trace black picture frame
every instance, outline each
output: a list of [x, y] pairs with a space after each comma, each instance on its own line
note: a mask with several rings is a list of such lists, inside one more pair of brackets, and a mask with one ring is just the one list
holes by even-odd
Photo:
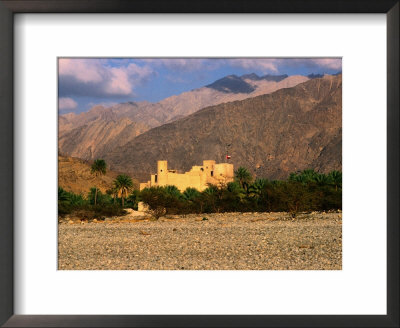
[[[13, 0], [0, 0], [0, 152], [0, 284], [0, 324], [6, 327], [134, 327], [169, 326], [184, 327], [213, 326], [236, 327], [242, 326], [253, 327], [399, 327], [399, 163], [399, 0], [393, 0], [212, 0], [195, 1], [175, 0], [91, 0], [59, 0], [31, 0], [25, 1]], [[192, 316], [166, 315], [121, 315], [113, 316], [93, 315], [14, 315], [13, 280], [13, 220], [14, 206], [19, 206], [14, 201], [13, 177], [14, 173], [13, 150], [13, 18], [15, 13], [385, 13], [387, 17], [387, 315], [294, 315], [290, 316], [272, 315], [233, 316], [225, 315], [196, 315]]]

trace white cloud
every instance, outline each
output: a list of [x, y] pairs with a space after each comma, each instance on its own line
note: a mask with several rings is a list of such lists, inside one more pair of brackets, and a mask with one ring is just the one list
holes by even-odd
[[316, 65], [330, 69], [334, 69], [341, 70], [342, 68], [342, 60], [339, 58], [325, 58], [321, 59], [312, 59], [312, 60]]
[[123, 66], [111, 66], [107, 64], [107, 61], [99, 59], [68, 59], [64, 58], [59, 60], [59, 64], [60, 90], [61, 96], [68, 96], [72, 95], [97, 97], [112, 96], [133, 96], [135, 87], [139, 85], [149, 78], [154, 73], [150, 67], [143, 67], [133, 63]]
[[275, 58], [277, 59], [269, 58], [246, 58], [242, 59], [232, 59], [226, 60], [230, 65], [250, 70], [253, 69], [260, 70], [265, 72], [276, 73], [280, 72], [285, 71], [285, 67], [301, 67], [299, 66], [308, 67], [314, 69], [322, 68], [328, 69], [341, 70], [342, 63], [340, 58]]
[[277, 59], [263, 58], [234, 58], [230, 59], [224, 58], [151, 58], [149, 59], [142, 59], [143, 62], [156, 66], [163, 66], [173, 71], [182, 72], [189, 72], [203, 70], [211, 70], [228, 65], [235, 67], [240, 67], [245, 69], [254, 70], [254, 69], [261, 70], [265, 72], [277, 72], [278, 70], [277, 65], [278, 61]]
[[278, 60], [276, 59], [272, 59], [266, 58], [268, 59], [253, 58], [255, 59], [249, 58], [245, 58], [243, 59], [230, 59], [226, 61], [228, 61], [230, 65], [243, 68], [246, 69], [255, 69], [260, 70], [266, 72], [272, 72], [277, 73], [278, 71], [278, 66], [277, 68]]
[[72, 76], [78, 81], [85, 83], [98, 83], [102, 81], [106, 77], [107, 73], [105, 69], [102, 66], [99, 61], [95, 60], [79, 59], [69, 59], [63, 58], [59, 60], [59, 72], [60, 76]]
[[248, 73], [255, 72], [262, 72], [266, 74], [279, 74], [286, 73], [289, 68], [307, 68], [308, 72], [341, 71], [341, 58], [214, 58], [149, 58], [133, 61], [129, 59], [99, 59], [61, 58], [59, 62], [59, 83], [60, 97], [84, 97], [101, 98], [134, 97], [136, 88], [156, 75], [160, 67], [166, 68], [177, 83], [182, 79], [180, 73], [190, 72], [193, 77], [200, 77], [206, 71], [216, 70], [222, 67], [240, 68]]
[[66, 97], [60, 97], [58, 103], [59, 110], [72, 110], [76, 109], [78, 105], [72, 98]]
[[290, 67], [306, 67], [312, 70], [324, 70], [322, 69], [331, 70], [341, 70], [342, 66], [342, 62], [341, 58], [283, 58], [281, 59], [277, 59], [276, 62], [279, 68]]
[[[142, 59], [142, 63], [143, 62], [156, 66], [163, 66], [173, 71], [183, 72], [189, 72], [204, 69], [210, 66], [211, 62], [207, 59], [191, 58], [149, 58], [147, 59]], [[215, 67], [216, 61], [213, 61], [213, 67]]]

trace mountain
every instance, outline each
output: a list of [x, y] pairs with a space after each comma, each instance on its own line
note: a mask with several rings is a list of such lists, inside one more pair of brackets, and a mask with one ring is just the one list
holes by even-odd
[[95, 106], [87, 112], [78, 114], [69, 113], [59, 116], [59, 150], [63, 153], [88, 160], [102, 157], [108, 152], [118, 146], [122, 146], [132, 140], [140, 134], [150, 129], [184, 117], [206, 107], [233, 101], [270, 93], [283, 88], [290, 88], [309, 79], [304, 76], [292, 76], [282, 75], [278, 76], [266, 75], [260, 78], [255, 74], [249, 74], [239, 77], [231, 75], [221, 79], [207, 86], [169, 97], [157, 103], [144, 102], [130, 102], [119, 104], [109, 107]]
[[167, 160], [171, 168], [185, 171], [207, 159], [212, 159], [218, 162], [224, 161], [226, 145], [231, 144], [228, 151], [235, 168], [246, 166], [255, 176], [271, 178], [285, 178], [292, 172], [309, 168], [313, 168], [321, 172], [327, 172], [334, 169], [341, 169], [342, 117], [342, 75], [333, 76], [327, 75], [322, 78], [316, 78], [289, 88], [281, 89], [272, 93], [242, 100], [207, 107], [174, 122], [151, 129], [105, 155], [105, 159], [113, 169], [127, 172], [142, 181], [147, 181], [152, 173], [156, 172], [156, 160]]
[[59, 148], [61, 152], [71, 156], [89, 160], [98, 158], [115, 147], [123, 145], [130, 140], [142, 133], [148, 130], [148, 126], [138, 123], [133, 122], [127, 118], [119, 119], [111, 109], [106, 109], [97, 116], [94, 116], [93, 119], [85, 123], [79, 122], [74, 129], [67, 131], [62, 131], [62, 124], [60, 124], [59, 135]]
[[[77, 194], [82, 194], [86, 196], [90, 189], [92, 187], [96, 186], [104, 193], [113, 186], [113, 180], [117, 177], [118, 173], [113, 171], [107, 171], [106, 175], [97, 177], [91, 174], [91, 163], [80, 159], [61, 155], [58, 155], [58, 185], [67, 191], [73, 192]], [[134, 184], [138, 184], [136, 180]]]
[[278, 82], [284, 79], [288, 78], [288, 76], [287, 74], [281, 75], [267, 75], [261, 76], [261, 77], [254, 73], [250, 73], [252, 74], [246, 74], [241, 76], [242, 79], [247, 80], [257, 81], [261, 80], [272, 81]]
[[313, 73], [306, 76], [310, 79], [319, 78], [325, 77], [324, 76], [324, 74], [315, 74]]
[[251, 85], [247, 83], [241, 78], [235, 75], [230, 75], [218, 80], [213, 83], [206, 86], [208, 88], [209, 88], [225, 93], [232, 93], [236, 94], [239, 93], [243, 93], [248, 94], [256, 90], [255, 89], [252, 85]]

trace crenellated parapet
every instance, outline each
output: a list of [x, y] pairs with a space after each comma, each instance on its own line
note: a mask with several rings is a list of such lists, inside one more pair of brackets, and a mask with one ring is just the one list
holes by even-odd
[[150, 187], [157, 186], [173, 185], [182, 191], [189, 187], [194, 188], [201, 191], [207, 188], [209, 184], [220, 185], [233, 181], [234, 175], [233, 164], [227, 163], [217, 163], [213, 160], [204, 160], [202, 166], [193, 166], [190, 171], [183, 173], [179, 173], [175, 170], [168, 169], [168, 165], [167, 161], [163, 160], [157, 162], [157, 174], [153, 174], [148, 182], [140, 184], [140, 190]]

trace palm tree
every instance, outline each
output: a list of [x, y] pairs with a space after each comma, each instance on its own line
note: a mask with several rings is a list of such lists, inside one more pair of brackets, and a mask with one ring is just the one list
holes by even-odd
[[218, 191], [218, 187], [214, 185], [210, 184], [208, 184], [208, 186], [203, 192], [203, 193], [211, 196], [215, 195]]
[[319, 174], [312, 169], [307, 169], [302, 171], [300, 180], [296, 180], [298, 181], [303, 182], [316, 182], [317, 176]]
[[[99, 159], [95, 160], [91, 167], [91, 173], [95, 175], [95, 177], [96, 177], [107, 174], [106, 173], [107, 167], [106, 162], [102, 159]], [[95, 187], [96, 191], [95, 192], [94, 204], [96, 205], [97, 201], [97, 195], [98, 189], [96, 185]]]
[[264, 178], [257, 178], [253, 184], [249, 187], [249, 196], [257, 198], [260, 197], [262, 192], [266, 187], [268, 183], [268, 180]]
[[250, 173], [247, 169], [243, 167], [239, 167], [237, 171], [235, 171], [235, 177], [238, 182], [243, 189], [248, 189], [244, 187], [247, 186], [248, 186], [249, 182], [250, 184], [252, 180], [252, 177]]
[[68, 201], [70, 200], [69, 193], [62, 188], [63, 187], [58, 187], [58, 201]]
[[331, 179], [330, 177], [322, 173], [323, 174], [317, 174], [314, 179], [315, 179], [315, 181], [318, 185], [323, 186], [328, 185], [330, 183]]
[[116, 198], [118, 194], [118, 190], [114, 187], [116, 186], [112, 186], [112, 187], [106, 190], [106, 193], [113, 198], [113, 202], [115, 205]]
[[239, 201], [243, 201], [244, 198], [246, 194], [245, 195], [245, 190], [240, 186], [238, 182], [229, 182], [226, 187], [225, 191], [225, 195], [229, 195], [234, 197], [235, 198], [241, 200]]
[[115, 187], [117, 191], [118, 189], [118, 196], [121, 197], [122, 201], [122, 207], [124, 207], [124, 197], [128, 197], [129, 193], [132, 189], [133, 187], [133, 183], [132, 179], [128, 176], [124, 174], [120, 175], [118, 175], [116, 179], [114, 181], [114, 189]]
[[335, 171], [331, 171], [328, 175], [329, 176], [331, 180], [333, 185], [335, 186], [335, 190], [337, 191], [339, 186], [340, 188], [342, 185], [342, 172], [333, 170]]
[[308, 182], [310, 182], [309, 179], [310, 178], [303, 173], [291, 173], [289, 177], [289, 181], [294, 182], [299, 182], [304, 184]]
[[198, 190], [194, 188], [188, 187], [183, 193], [183, 197], [185, 200], [192, 201], [201, 195], [201, 194]]
[[168, 185], [164, 187], [164, 188], [167, 193], [168, 194], [176, 198], [180, 198], [181, 197], [181, 193], [179, 189], [174, 185]]

